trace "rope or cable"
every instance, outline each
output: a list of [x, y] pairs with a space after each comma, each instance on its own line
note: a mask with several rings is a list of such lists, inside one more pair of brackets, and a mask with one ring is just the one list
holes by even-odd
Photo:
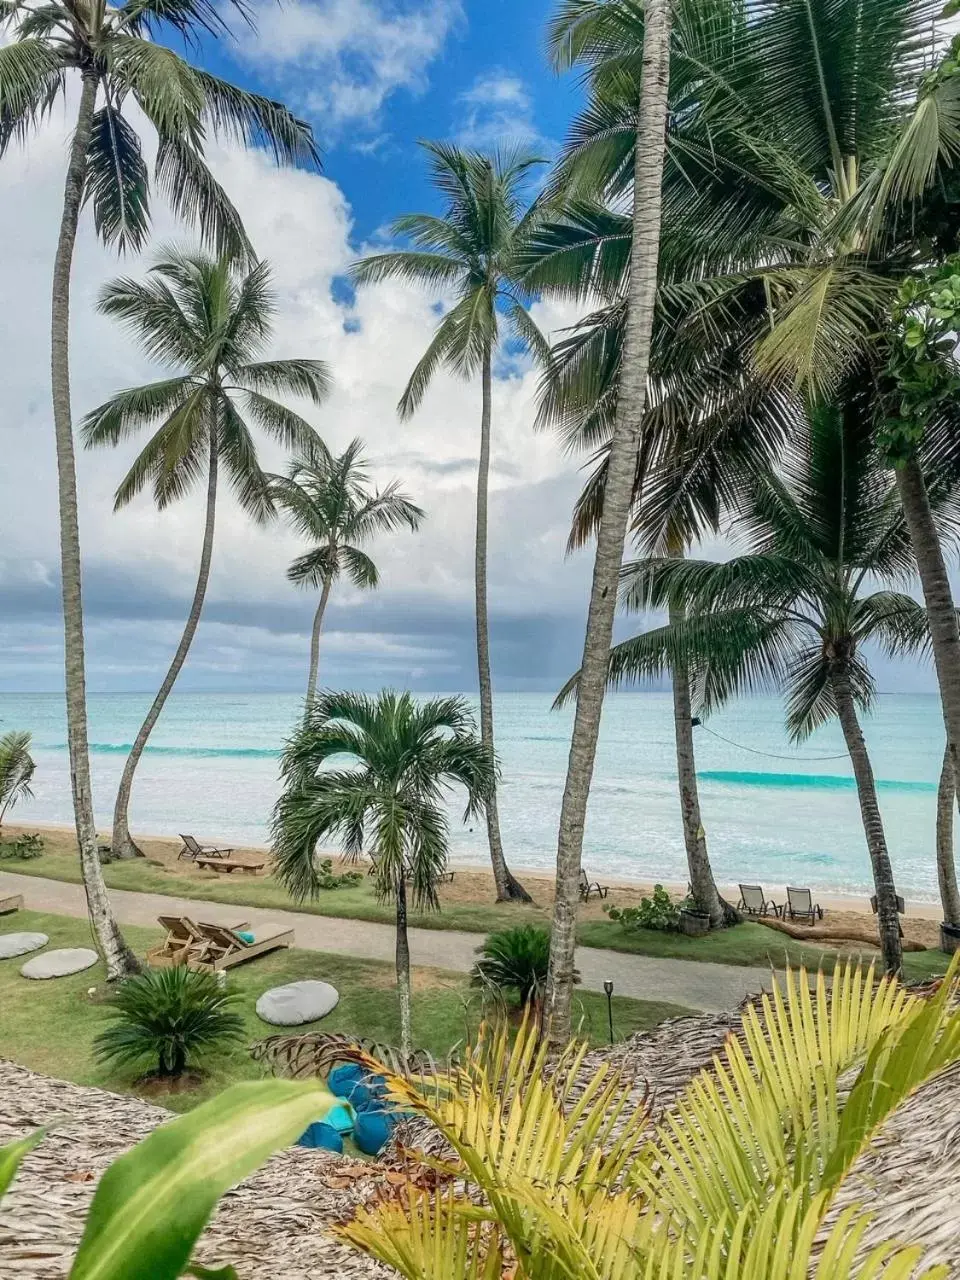
[[791, 756], [762, 751], [733, 741], [714, 731], [701, 722], [696, 726], [721, 741], [740, 750], [762, 757], [795, 763], [824, 762], [850, 759], [847, 752], [839, 755], [819, 756]]

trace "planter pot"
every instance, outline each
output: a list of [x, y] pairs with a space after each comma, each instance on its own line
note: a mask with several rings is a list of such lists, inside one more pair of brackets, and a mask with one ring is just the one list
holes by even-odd
[[688, 936], [702, 936], [708, 933], [710, 928], [710, 920], [709, 915], [684, 909], [680, 910], [678, 926], [680, 932]]
[[960, 928], [942, 921], [940, 928], [940, 946], [942, 951], [947, 954], [952, 954], [960, 948]]

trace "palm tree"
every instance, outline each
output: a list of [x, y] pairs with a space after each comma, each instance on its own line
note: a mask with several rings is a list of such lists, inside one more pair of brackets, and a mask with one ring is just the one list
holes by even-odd
[[5, 816], [18, 802], [32, 797], [31, 784], [35, 770], [35, 763], [30, 753], [31, 734], [24, 731], [11, 731], [0, 737], [0, 833]]
[[[760, 473], [744, 480], [739, 526], [747, 541], [747, 552], [723, 563], [652, 557], [624, 568], [625, 599], [636, 610], [681, 605], [685, 617], [614, 647], [608, 671], [611, 682], [651, 675], [682, 656], [690, 665], [701, 702], [707, 710], [734, 693], [771, 681], [786, 686], [788, 733], [799, 742], [831, 717], [839, 719], [853, 768], [878, 902], [878, 921], [885, 965], [890, 973], [900, 970], [901, 950], [895, 886], [871, 765], [857, 714], [873, 702], [875, 687], [863, 651], [870, 642], [897, 656], [930, 645], [926, 611], [909, 595], [884, 589], [866, 592], [866, 580], [909, 577], [911, 567], [910, 542], [894, 479], [884, 467], [859, 395], [852, 390], [842, 408], [816, 406], [797, 434], [780, 476]], [[958, 514], [953, 495], [940, 490], [941, 531], [952, 526]]]
[[937, 794], [936, 853], [938, 884], [944, 922], [960, 929], [960, 889], [958, 885], [954, 843], [954, 807], [956, 800], [956, 787], [952, 753], [948, 744], [945, 748]]
[[228, 258], [169, 249], [158, 259], [144, 282], [122, 278], [106, 286], [100, 296], [99, 311], [121, 321], [149, 356], [173, 366], [177, 372], [163, 380], [123, 391], [87, 415], [81, 427], [86, 447], [115, 446], [146, 429], [155, 431], [116, 491], [115, 510], [124, 507], [150, 482], [156, 504], [161, 511], [206, 479], [206, 514], [196, 588], [179, 646], [127, 757], [115, 803], [112, 848], [117, 857], [132, 857], [140, 853], [129, 834], [128, 808], [134, 776], [144, 749], [187, 656], [203, 610], [213, 549], [221, 465], [243, 511], [259, 523], [274, 515], [269, 476], [260, 469], [251, 427], [256, 427], [285, 447], [308, 455], [319, 443], [312, 426], [267, 393], [289, 394], [321, 404], [329, 390], [329, 374], [323, 361], [305, 359], [261, 360], [269, 341], [274, 304], [268, 264], [261, 263], [247, 271]]
[[[191, 66], [160, 41], [168, 35], [193, 43], [228, 32], [221, 9], [207, 0], [129, 0], [115, 8], [97, 0], [46, 0], [42, 5], [0, 0], [0, 154], [41, 126], [74, 79], [81, 82], [76, 124], [70, 144], [52, 286], [51, 376], [58, 477], [68, 743], [75, 823], [89, 913], [110, 980], [137, 969], [111, 911], [98, 857], [88, 751], [80, 553], [69, 366], [69, 305], [73, 255], [81, 204], [90, 201], [98, 234], [106, 242], [138, 250], [146, 240], [149, 218], [149, 174], [127, 108], [134, 103], [152, 125], [157, 139], [154, 181], [177, 214], [194, 224], [224, 252], [250, 252], [238, 213], [205, 164], [204, 147], [208, 134], [269, 147], [279, 163], [318, 164], [318, 155], [310, 128], [280, 105]], [[243, 0], [231, 0], [232, 9], [247, 20], [250, 12]]]
[[[504, 326], [540, 360], [547, 359], [548, 346], [526, 307], [517, 264], [535, 220], [535, 208], [524, 211], [521, 192], [532, 168], [541, 162], [522, 153], [488, 156], [441, 143], [424, 143], [431, 161], [433, 182], [447, 203], [443, 216], [411, 213], [394, 221], [393, 234], [409, 237], [416, 248], [368, 257], [353, 266], [354, 279], [362, 283], [394, 278], [453, 289], [458, 300], [439, 323], [431, 343], [415, 369], [398, 405], [401, 418], [408, 418], [417, 410], [435, 373], [444, 366], [467, 378], [481, 374], [481, 410], [475, 553], [476, 624], [482, 741], [494, 755], [494, 726], [487, 609], [488, 492], [492, 425], [492, 368]], [[488, 799], [486, 814], [489, 847], [498, 899], [530, 901], [529, 895], [510, 873], [503, 851], [495, 789]]]
[[[881, 371], [897, 338], [892, 316], [899, 282], [949, 258], [960, 246], [955, 208], [958, 192], [957, 39], [931, 71], [931, 62], [948, 43], [940, 20], [951, 15], [933, 0], [874, 0], [867, 24], [859, 0], [814, 7], [805, 0], [774, 0], [761, 6], [676, 0], [671, 78], [671, 117], [664, 187], [664, 258], [730, 255], [728, 271], [700, 293], [701, 311], [719, 334], [728, 329], [733, 343], [744, 343], [744, 329], [730, 318], [752, 310], [758, 373], [775, 382], [788, 380], [809, 395], [827, 399], [851, 369], [868, 357]], [[574, 126], [557, 185], [588, 198], [616, 198], [628, 185], [635, 135], [631, 90], [642, 41], [643, 7], [632, 0], [564, 0], [552, 34], [558, 56], [596, 67], [589, 104]], [[894, 452], [898, 485], [924, 594], [948, 740], [960, 743], [960, 631], [914, 433], [911, 447]], [[956, 438], [956, 396], [950, 390], [936, 414]], [[873, 416], [881, 427], [891, 416], [889, 397], [879, 378]], [[591, 249], [598, 258], [604, 246], [593, 240]]]
[[[455, 785], [467, 792], [466, 817], [479, 813], [494, 787], [494, 765], [488, 750], [478, 737], [467, 704], [460, 697], [434, 698], [419, 704], [408, 693], [382, 692], [375, 698], [356, 693], [323, 692], [307, 707], [304, 720], [291, 739], [281, 764], [285, 788], [275, 808], [273, 830], [278, 877], [299, 901], [318, 893], [316, 851], [319, 841], [337, 837], [349, 855], [359, 855], [369, 837], [378, 895], [396, 907], [396, 966], [401, 1028], [401, 1054], [408, 1059], [411, 1047], [410, 1010], [410, 960], [407, 927], [407, 889], [417, 909], [438, 909], [437, 885], [447, 859], [448, 823], [442, 800]], [[327, 767], [342, 755], [352, 758], [353, 767]]]
[[[568, 767], [562, 801], [558, 841], [556, 885], [546, 1012], [551, 1037], [559, 1044], [569, 1040], [579, 887], [585, 817], [596, 752], [616, 603], [616, 586], [622, 562], [639, 456], [641, 424], [646, 405], [647, 381], [658, 276], [663, 168], [665, 155], [673, 0], [646, 0], [640, 84], [631, 95], [634, 136], [632, 179], [632, 231], [621, 368], [602, 508], [597, 529], [596, 550]], [[572, 61], [576, 54], [569, 48], [561, 60]]]
[[379, 586], [379, 573], [374, 562], [360, 547], [376, 534], [393, 531], [404, 526], [416, 532], [425, 513], [401, 492], [396, 481], [381, 491], [370, 492], [362, 442], [355, 438], [337, 458], [322, 448], [292, 461], [288, 475], [272, 477], [271, 495], [276, 505], [284, 509], [297, 532], [315, 545], [291, 564], [286, 575], [293, 584], [321, 592], [313, 623], [306, 700], [308, 708], [313, 702], [317, 686], [320, 634], [332, 587], [344, 572], [358, 589], [371, 589]]

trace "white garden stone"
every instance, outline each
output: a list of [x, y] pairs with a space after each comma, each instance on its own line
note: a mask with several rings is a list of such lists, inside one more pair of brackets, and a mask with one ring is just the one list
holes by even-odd
[[18, 932], [0, 935], [0, 959], [12, 958], [37, 950], [46, 945], [49, 939], [47, 934], [36, 932]]
[[285, 1026], [296, 1026], [322, 1018], [331, 1012], [339, 1002], [339, 994], [335, 988], [327, 983], [315, 980], [302, 980], [268, 990], [256, 1002], [256, 1012], [262, 1020], [272, 1025]]
[[86, 970], [96, 964], [99, 958], [96, 952], [88, 948], [67, 948], [48, 951], [34, 957], [23, 965], [20, 971], [24, 978], [41, 980], [66, 976]]

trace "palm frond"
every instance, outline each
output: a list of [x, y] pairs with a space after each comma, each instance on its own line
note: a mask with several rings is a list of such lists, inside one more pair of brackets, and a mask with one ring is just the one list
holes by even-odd
[[21, 142], [44, 121], [64, 87], [64, 68], [56, 49], [45, 39], [38, 37], [30, 38], [21, 30], [19, 38], [11, 43], [0, 45], [0, 157], [12, 141]]
[[321, 168], [320, 153], [309, 124], [298, 118], [281, 103], [239, 87], [206, 71], [197, 70], [195, 74], [203, 97], [202, 116], [217, 136], [271, 152], [276, 163], [315, 168]]
[[330, 394], [332, 379], [330, 369], [326, 362], [314, 359], [285, 359], [250, 363], [241, 368], [234, 375], [241, 384], [256, 391], [296, 395], [308, 399], [315, 405], [321, 405]]
[[177, 135], [160, 131], [155, 166], [156, 186], [177, 216], [197, 228], [203, 238], [211, 244], [217, 254], [246, 263], [253, 263], [256, 257], [238, 212], [226, 192], [213, 176], [199, 151]]
[[87, 414], [80, 425], [81, 435], [86, 447], [96, 447], [104, 445], [115, 445], [149, 425], [172, 414], [196, 386], [193, 378], [188, 376], [168, 379], [119, 392], [102, 405]]
[[148, 232], [149, 220], [147, 168], [142, 156], [138, 134], [118, 109], [108, 101], [94, 116], [87, 156], [85, 198], [92, 203], [96, 230], [106, 244], [116, 244], [121, 252], [142, 250]]
[[379, 584], [379, 575], [376, 566], [370, 557], [356, 547], [346, 546], [341, 549], [342, 564], [354, 585], [361, 589], [375, 589]]

